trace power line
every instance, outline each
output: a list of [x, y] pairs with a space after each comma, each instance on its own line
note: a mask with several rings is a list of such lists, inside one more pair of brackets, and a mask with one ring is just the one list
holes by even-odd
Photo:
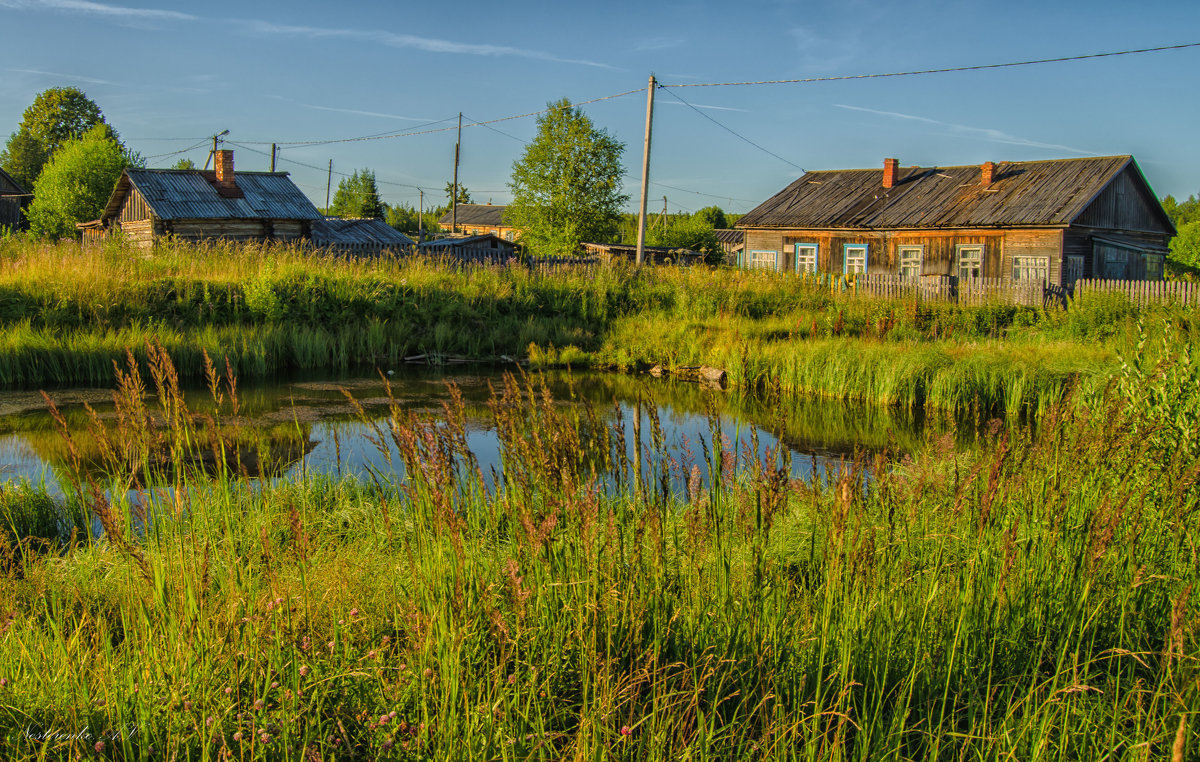
[[687, 106], [701, 116], [743, 141], [763, 152], [799, 170], [803, 173], [808, 172], [804, 168], [777, 154], [765, 148], [713, 118], [666, 87], [662, 87], [665, 91], [680, 102]]
[[910, 76], [994, 69], [1035, 65], [1158, 52], [1200, 47], [1200, 42], [1183, 44], [1051, 58], [993, 64], [975, 65], [935, 69], [809, 78], [712, 83], [691, 83], [671, 85], [659, 85], [664, 88], [742, 86], [751, 85], [796, 84]]

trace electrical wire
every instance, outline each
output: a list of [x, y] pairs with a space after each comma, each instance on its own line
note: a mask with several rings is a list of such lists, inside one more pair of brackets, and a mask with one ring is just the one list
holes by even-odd
[[662, 89], [682, 103], [690, 108], [698, 114], [741, 140], [763, 152], [799, 170], [804, 174], [807, 170], [791, 161], [765, 148], [713, 118], [669, 89], [664, 86]]
[[834, 76], [809, 78], [710, 83], [689, 83], [658, 86], [675, 88], [692, 87], [716, 87], [781, 84], [802, 84], [837, 81], [898, 77], [995, 69], [1045, 64], [1168, 51], [1200, 47], [1200, 42], [1183, 44], [1070, 56], [1002, 63], [897, 72]]

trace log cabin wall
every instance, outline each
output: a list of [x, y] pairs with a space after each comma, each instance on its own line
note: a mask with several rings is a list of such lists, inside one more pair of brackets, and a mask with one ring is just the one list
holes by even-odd
[[922, 246], [921, 275], [957, 275], [959, 246], [983, 246], [981, 277], [1012, 280], [1017, 257], [1044, 258], [1048, 282], [1061, 285], [1062, 272], [1063, 231], [1058, 229], [1030, 229], [1026, 230], [963, 230], [941, 231], [920, 230], [900, 231], [745, 230], [744, 266], [751, 267], [755, 252], [759, 252], [759, 262], [766, 261], [765, 252], [775, 252], [779, 271], [796, 272], [794, 249], [796, 244], [817, 244], [817, 272], [839, 274], [845, 271], [845, 249], [846, 245], [865, 244], [868, 248], [867, 272], [871, 274], [900, 274], [900, 247]]

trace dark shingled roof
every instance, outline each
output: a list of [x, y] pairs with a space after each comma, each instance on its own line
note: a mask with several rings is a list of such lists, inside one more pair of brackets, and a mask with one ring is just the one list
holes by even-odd
[[739, 219], [737, 228], [848, 229], [969, 228], [976, 227], [1053, 226], [1070, 224], [1120, 172], [1131, 165], [1141, 175], [1131, 155], [1122, 156], [1026, 162], [996, 162], [993, 183], [982, 185], [980, 165], [937, 168], [900, 168], [895, 186], [883, 188], [883, 169], [811, 171]]
[[102, 217], [106, 220], [116, 217], [130, 188], [136, 188], [156, 216], [164, 220], [191, 219], [258, 219], [321, 220], [321, 213], [289, 178], [287, 173], [237, 172], [234, 179], [244, 198], [225, 198], [216, 191], [215, 172], [200, 170], [127, 169], [119, 179]]
[[[499, 227], [504, 225], [502, 218], [505, 209], [505, 205], [477, 204], [458, 204], [457, 209], [457, 225], [462, 225]], [[444, 226], [450, 226], [452, 219], [452, 212], [448, 211], [439, 219], [438, 224]]]
[[732, 245], [742, 244], [744, 241], [744, 233], [742, 230], [726, 229], [714, 229], [714, 233], [718, 241], [723, 244]]
[[353, 245], [376, 244], [384, 247], [391, 246], [410, 246], [414, 244], [413, 240], [381, 220], [375, 219], [349, 219], [327, 218], [311, 222], [312, 243], [323, 246], [336, 245]]

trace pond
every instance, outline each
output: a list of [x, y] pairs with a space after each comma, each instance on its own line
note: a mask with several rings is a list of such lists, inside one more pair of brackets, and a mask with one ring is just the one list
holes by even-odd
[[[640, 418], [643, 458], [648, 457], [650, 433], [656, 421], [660, 426], [667, 455], [682, 476], [690, 463], [703, 463], [704, 442], [711, 446], [712, 416], [719, 420], [726, 447], [748, 455], [756, 442], [759, 458], [774, 451], [790, 463], [792, 478], [807, 479], [854, 457], [855, 451], [903, 453], [916, 449], [933, 426], [903, 411], [811, 399], [764, 399], [668, 378], [621, 374], [549, 372], [532, 374], [526, 380], [544, 384], [558, 406], [590, 406], [606, 425], [622, 424], [632, 456], [634, 421]], [[314, 377], [295, 378], [237, 388], [237, 427], [256, 434], [241, 457], [254, 475], [286, 480], [316, 474], [403, 479], [403, 466], [393, 443], [373, 435], [387, 428], [390, 400], [382, 377]], [[64, 388], [46, 392], [61, 412], [73, 443], [67, 444], [39, 392], [0, 392], [0, 480], [45, 481], [53, 491], [68, 459], [69, 446], [75, 446], [85, 466], [101, 461], [87, 432], [92, 417], [110, 430], [117, 425], [118, 412], [111, 389]], [[441, 372], [407, 369], [388, 378], [392, 400], [403, 410], [440, 417], [452, 383], [461, 393], [467, 415], [467, 440], [485, 475], [501, 469], [501, 452], [487, 402], [505, 381], [501, 370]], [[185, 389], [188, 410], [202, 415], [215, 409], [209, 389]], [[228, 400], [223, 408], [226, 421], [230, 420]], [[157, 410], [157, 401], [147, 401], [149, 410]]]

